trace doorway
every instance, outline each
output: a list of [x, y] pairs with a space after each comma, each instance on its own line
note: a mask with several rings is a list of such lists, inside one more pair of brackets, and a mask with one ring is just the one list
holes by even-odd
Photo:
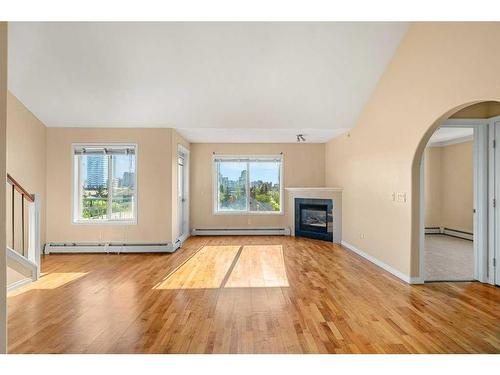
[[474, 197], [478, 192], [473, 173], [478, 169], [474, 155], [474, 150], [478, 134], [474, 127], [470, 127], [466, 124], [453, 124], [447, 123], [438, 128], [431, 137], [424, 152], [423, 173], [425, 181], [424, 188], [425, 214], [424, 218], [425, 274], [425, 281], [471, 281], [476, 280], [478, 276], [475, 270], [477, 250], [477, 237], [474, 210]]
[[189, 237], [189, 150], [178, 144], [177, 165], [177, 206], [178, 208], [177, 212], [178, 232], [176, 242], [181, 244]]
[[500, 139], [500, 116], [481, 119], [455, 118], [446, 120], [436, 131], [430, 140], [422, 156], [420, 172], [421, 179], [420, 184], [420, 278], [422, 282], [441, 281], [467, 281], [476, 280], [481, 282], [500, 285], [500, 272], [496, 264], [500, 251], [500, 217], [497, 200], [500, 195], [500, 151], [495, 144], [495, 139]]

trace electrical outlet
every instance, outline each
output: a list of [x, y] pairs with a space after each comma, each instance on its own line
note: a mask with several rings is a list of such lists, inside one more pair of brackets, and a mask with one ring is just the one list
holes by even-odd
[[393, 192], [392, 195], [392, 201], [399, 203], [404, 203], [407, 201], [406, 194], [405, 192]]
[[365, 239], [366, 237], [367, 236], [363, 233], [360, 233], [360, 239]]

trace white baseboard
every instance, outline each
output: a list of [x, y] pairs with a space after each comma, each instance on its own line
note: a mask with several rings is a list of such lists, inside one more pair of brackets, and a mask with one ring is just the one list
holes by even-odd
[[410, 277], [410, 282], [408, 283], [413, 284], [423, 284], [426, 282], [420, 277]]
[[448, 228], [443, 228], [443, 234], [468, 240], [473, 241], [474, 237], [472, 233], [465, 232], [452, 229]]
[[45, 245], [44, 254], [65, 253], [141, 253], [171, 253], [180, 247], [178, 243], [175, 246], [171, 243], [95, 243], [76, 243], [71, 242], [67, 243], [49, 243]]
[[32, 282], [34, 281], [30, 278], [26, 278], [17, 281], [7, 286], [7, 292], [11, 292], [19, 288]]
[[419, 284], [423, 282], [417, 277], [411, 277], [390, 266], [378, 259], [372, 256], [350, 244], [344, 241], [341, 241], [341, 245], [373, 263], [381, 268], [397, 277], [403, 281], [410, 284]]
[[180, 238], [178, 238], [172, 245], [172, 251], [170, 252], [173, 252], [182, 247], [182, 245], [184, 242], [185, 241]]
[[21, 274], [25, 277], [29, 277], [32, 279], [36, 279], [38, 276], [38, 267], [36, 263], [20, 254], [14, 250], [7, 246], [6, 249], [6, 255], [7, 265], [14, 270]]
[[243, 228], [239, 229], [235, 228], [223, 228], [221, 229], [192, 229], [192, 236], [201, 236], [206, 235], [210, 236], [217, 235], [277, 235], [290, 236], [290, 228]]

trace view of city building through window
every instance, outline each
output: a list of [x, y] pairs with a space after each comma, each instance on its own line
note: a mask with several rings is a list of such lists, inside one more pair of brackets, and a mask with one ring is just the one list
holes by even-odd
[[88, 148], [82, 147], [75, 148], [76, 168], [78, 187], [75, 191], [76, 196], [75, 219], [84, 221], [101, 220], [135, 220], [136, 192], [136, 161], [135, 148], [131, 146], [117, 148], [109, 147], [97, 147], [93, 146]]
[[277, 158], [225, 159], [215, 159], [217, 175], [217, 190], [218, 194], [217, 207], [217, 211], [222, 212], [281, 212], [281, 188], [280, 184], [281, 176], [281, 158]]

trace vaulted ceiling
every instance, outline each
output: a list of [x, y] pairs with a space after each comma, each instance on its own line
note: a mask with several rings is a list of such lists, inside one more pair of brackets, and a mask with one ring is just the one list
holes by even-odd
[[353, 127], [361, 111], [394, 53], [408, 25], [404, 23], [92, 23], [9, 23], [9, 90], [49, 127], [174, 127], [193, 142], [295, 142], [295, 134], [304, 133], [308, 142], [323, 142]]

